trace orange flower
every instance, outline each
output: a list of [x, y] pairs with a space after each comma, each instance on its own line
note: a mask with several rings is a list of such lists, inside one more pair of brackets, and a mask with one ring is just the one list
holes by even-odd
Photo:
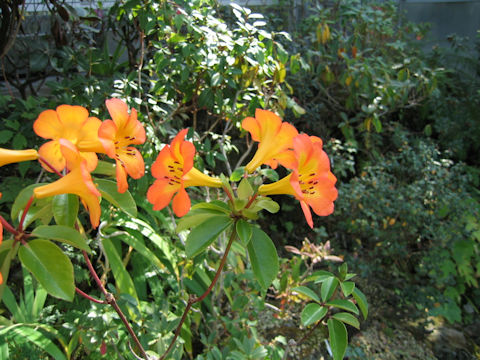
[[221, 187], [221, 180], [204, 174], [192, 166], [195, 153], [195, 148], [193, 143], [184, 140], [187, 133], [188, 129], [184, 129], [177, 134], [170, 146], [166, 145], [160, 152], [152, 167], [152, 175], [157, 179], [148, 190], [147, 195], [148, 201], [153, 204], [153, 210], [160, 210], [167, 206], [173, 197], [173, 211], [179, 217], [184, 216], [190, 210], [191, 204], [190, 199], [185, 188], [191, 186], [198, 186]]
[[[60, 105], [54, 110], [46, 110], [42, 112], [34, 122], [33, 127], [36, 134], [41, 137], [52, 140], [42, 145], [39, 150], [39, 155], [51, 164], [57, 171], [61, 172], [66, 167], [71, 170], [62, 154], [59, 141], [61, 138], [66, 139], [74, 145], [81, 151], [80, 155], [86, 160], [88, 172], [94, 170], [97, 164], [97, 156], [93, 149], [103, 149], [98, 139], [98, 132], [101, 122], [98, 118], [93, 117], [89, 117], [88, 111], [82, 106]], [[48, 171], [53, 172], [50, 168], [42, 163], [42, 166]]]
[[[0, 244], [2, 243], [3, 239], [3, 226], [1, 220], [0, 222]], [[1, 271], [0, 272], [0, 284], [4, 283], [3, 282], [3, 277]], [[2, 193], [0, 193], [0, 198], [2, 197]]]
[[107, 108], [113, 120], [105, 120], [101, 125], [98, 131], [99, 139], [104, 148], [107, 155], [116, 160], [116, 175], [118, 192], [123, 193], [128, 189], [127, 174], [136, 179], [141, 178], [144, 174], [145, 168], [143, 159], [140, 153], [136, 148], [127, 146], [131, 144], [143, 144], [147, 138], [143, 126], [137, 119], [137, 112], [133, 107], [129, 115], [127, 104], [121, 100], [113, 98], [105, 101]]
[[66, 193], [78, 195], [82, 201], [84, 206], [90, 214], [90, 222], [95, 229], [99, 224], [99, 220], [101, 211], [99, 201], [100, 194], [93, 182], [87, 167], [87, 162], [82, 156], [76, 147], [69, 141], [65, 139], [59, 139], [60, 150], [66, 161], [67, 168], [72, 169], [69, 173], [56, 181], [47, 185], [41, 186], [34, 189], [34, 194], [36, 198], [43, 198]]
[[37, 151], [33, 149], [23, 150], [12, 150], [8, 149], [0, 148], [0, 167], [7, 164], [26, 161], [30, 160], [34, 160], [38, 159], [39, 155]]
[[281, 118], [269, 110], [256, 109], [255, 118], [249, 117], [245, 118], [242, 123], [242, 127], [246, 130], [250, 132], [253, 140], [259, 142], [258, 148], [252, 160], [246, 166], [246, 172], [251, 173], [254, 171], [262, 164], [266, 164], [270, 166], [274, 169], [280, 164], [286, 167], [292, 167], [294, 162], [294, 157], [291, 151], [293, 138], [299, 134], [293, 125], [286, 122], [282, 122]]
[[331, 214], [334, 209], [333, 201], [336, 200], [338, 193], [335, 187], [336, 177], [330, 172], [330, 165], [328, 157], [322, 148], [322, 141], [318, 137], [301, 134], [296, 137], [293, 141], [293, 146], [295, 155], [296, 163], [292, 173], [280, 180], [274, 183], [260, 186], [259, 190], [259, 194], [263, 195], [286, 194], [292, 195], [299, 200], [307, 222], [312, 229], [313, 223], [310, 206], [318, 216], [326, 216]]

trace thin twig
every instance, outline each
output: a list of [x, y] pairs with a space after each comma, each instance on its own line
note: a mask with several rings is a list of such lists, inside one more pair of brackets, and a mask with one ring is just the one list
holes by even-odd
[[206, 298], [209, 294], [215, 285], [218, 280], [226, 262], [228, 254], [234, 241], [236, 237], [236, 228], [234, 223], [233, 229], [231, 234], [226, 248], [217, 271], [210, 285], [204, 293], [199, 297], [194, 296], [196, 295], [190, 295], [185, 309], [179, 324], [178, 324], [173, 338], [168, 348], [159, 360], [163, 360], [168, 354], [172, 349], [181, 331], [182, 326], [186, 319], [188, 313], [191, 307], [196, 303], [200, 302]]
[[93, 267], [92, 263], [91, 263], [87, 253], [83, 250], [82, 252], [88, 268], [91, 274], [101, 291], [105, 297], [105, 302], [112, 306], [119, 316], [126, 328], [131, 337], [139, 349], [143, 358], [148, 360], [149, 358], [135, 333], [131, 327], [127, 319], [118, 305], [115, 298], [111, 293], [107, 292], [105, 288]]
[[80, 295], [89, 300], [96, 303], [102, 304], [106, 304], [107, 303], [103, 300], [99, 300], [92, 297], [81, 290], [79, 288], [75, 287], [75, 291]]

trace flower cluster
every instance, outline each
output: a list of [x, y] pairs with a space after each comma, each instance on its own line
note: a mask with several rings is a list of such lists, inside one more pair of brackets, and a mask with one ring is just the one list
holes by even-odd
[[[331, 214], [334, 208], [333, 202], [337, 197], [338, 193], [335, 187], [336, 179], [330, 170], [330, 163], [328, 157], [322, 148], [322, 142], [320, 138], [299, 133], [294, 126], [282, 120], [272, 112], [266, 110], [256, 109], [255, 118], [249, 116], [243, 120], [242, 127], [250, 133], [253, 140], [259, 142], [258, 148], [252, 160], [246, 165], [245, 170], [247, 174], [253, 174], [263, 163], [275, 169], [279, 164], [292, 171], [288, 176], [274, 183], [260, 186], [258, 190], [259, 195], [289, 194], [299, 200], [309, 227], [313, 228], [313, 221], [310, 208], [319, 216], [325, 216]], [[195, 146], [190, 142], [184, 140], [188, 129], [184, 129], [178, 133], [170, 145], [165, 146], [161, 151], [152, 167], [152, 174], [157, 179], [147, 192], [147, 200], [153, 204], [154, 210], [160, 210], [167, 206], [173, 197], [173, 209], [175, 214], [180, 217], [188, 213], [191, 203], [185, 188], [191, 186], [199, 186], [222, 187], [222, 182], [217, 178], [209, 177], [193, 167], [193, 160], [195, 153]]]
[[127, 174], [135, 179], [142, 177], [145, 171], [144, 161], [139, 151], [130, 145], [144, 144], [146, 138], [145, 131], [142, 124], [137, 120], [137, 113], [134, 108], [129, 112], [126, 103], [119, 99], [108, 99], [106, 105], [112, 119], [101, 121], [95, 117], [89, 117], [88, 110], [81, 106], [61, 105], [54, 110], [45, 110], [38, 116], [33, 125], [34, 131], [38, 136], [50, 140], [41, 146], [38, 151], [33, 149], [25, 150], [16, 150], [0, 149], [0, 166], [11, 163], [38, 159], [46, 171], [57, 173], [61, 177], [52, 183], [34, 188], [34, 196], [39, 199], [61, 194], [74, 194], [79, 196], [84, 206], [90, 214], [90, 220], [93, 227], [98, 227], [100, 216], [100, 193], [94, 183], [90, 174], [96, 167], [98, 162], [97, 154], [105, 154], [116, 161], [116, 169], [117, 189], [121, 194], [128, 189]]
[[[129, 110], [125, 102], [118, 99], [108, 99], [105, 104], [112, 119], [102, 121], [95, 117], [90, 117], [87, 109], [80, 106], [62, 105], [53, 110], [44, 110], [33, 124], [36, 135], [49, 140], [37, 150], [14, 150], [0, 149], [0, 166], [10, 163], [38, 159], [45, 169], [61, 176], [57, 181], [34, 189], [34, 196], [39, 199], [66, 193], [78, 195], [89, 213], [92, 226], [97, 228], [100, 217], [100, 194], [90, 174], [96, 168], [99, 154], [105, 154], [116, 162], [117, 189], [121, 194], [128, 189], [127, 176], [137, 179], [144, 175], [145, 167], [142, 155], [133, 145], [143, 144], [146, 139], [145, 130], [137, 118], [136, 109]], [[290, 174], [275, 183], [261, 185], [257, 190], [257, 195], [265, 196], [277, 194], [289, 194], [299, 200], [308, 224], [313, 229], [311, 209], [318, 215], [325, 216], [333, 212], [333, 201], [337, 198], [336, 179], [331, 171], [328, 157], [322, 148], [321, 138], [298, 133], [297, 129], [270, 111], [257, 109], [254, 117], [246, 117], [242, 123], [243, 129], [249, 132], [253, 140], [259, 143], [257, 151], [245, 168], [245, 177], [255, 173], [262, 164], [275, 169], [280, 165], [290, 170]], [[186, 215], [192, 206], [186, 187], [197, 186], [222, 187], [222, 181], [218, 178], [208, 176], [194, 167], [195, 146], [186, 140], [187, 128], [180, 131], [169, 145], [164, 146], [152, 166], [151, 172], [156, 179], [147, 191], [147, 198], [155, 210], [164, 209], [173, 198], [173, 212], [180, 217]]]

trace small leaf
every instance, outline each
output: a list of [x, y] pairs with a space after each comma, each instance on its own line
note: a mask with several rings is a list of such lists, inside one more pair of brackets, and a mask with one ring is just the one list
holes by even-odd
[[367, 318], [368, 314], [368, 305], [366, 297], [359, 289], [355, 287], [352, 293], [352, 294], [356, 301], [358, 306], [360, 309], [365, 320]]
[[235, 182], [241, 180], [245, 172], [245, 167], [240, 167], [236, 169], [232, 172], [232, 173], [230, 177], [230, 181]]
[[61, 194], [53, 197], [52, 204], [52, 208], [53, 214], [55, 221], [58, 225], [63, 225], [73, 227], [77, 218], [79, 207], [79, 203], [78, 196], [71, 194]]
[[191, 210], [202, 209], [209, 209], [218, 211], [222, 212], [226, 214], [230, 214], [231, 211], [227, 204], [221, 201], [215, 200], [214, 201], [208, 202], [204, 202], [198, 203], [193, 206], [192, 206]]
[[257, 280], [264, 289], [267, 289], [278, 274], [279, 268], [278, 257], [275, 246], [270, 238], [267, 234], [257, 227], [252, 227], [252, 237], [247, 248], [253, 272]]
[[117, 184], [113, 181], [102, 179], [95, 179], [94, 183], [98, 185], [98, 189], [102, 196], [104, 198], [108, 201], [122, 210], [129, 215], [133, 217], [137, 217], [137, 209], [136, 204], [132, 196], [128, 190], [124, 193], [119, 193], [117, 189]]
[[359, 314], [359, 310], [358, 309], [351, 301], [343, 299], [335, 299], [326, 303], [327, 306], [332, 306], [344, 310], [352, 312], [358, 315]]
[[96, 174], [109, 176], [114, 177], [116, 176], [116, 167], [114, 163], [108, 162], [101, 160], [99, 160], [97, 166], [93, 172], [92, 173], [92, 174]]
[[329, 332], [329, 340], [334, 360], [342, 360], [345, 354], [347, 346], [348, 340], [348, 336], [346, 328], [344, 324], [336, 319], [330, 318], [327, 323], [328, 328]]
[[308, 326], [312, 324], [316, 323], [322, 319], [326, 314], [328, 310], [326, 307], [323, 307], [316, 303], [308, 303], [302, 311], [301, 316], [301, 322], [303, 326]]
[[215, 217], [207, 219], [206, 221], [196, 227], [192, 229], [186, 240], [186, 251], [187, 257], [191, 258], [197, 255], [205, 250], [227, 227], [231, 225], [233, 221], [229, 216], [224, 215], [222, 216], [220, 215]]
[[335, 290], [339, 283], [337, 278], [332, 276], [325, 279], [326, 280], [322, 283], [321, 290], [321, 297], [323, 301], [328, 301], [333, 294]]
[[345, 297], [348, 297], [353, 291], [355, 287], [355, 283], [354, 282], [346, 281], [345, 282], [341, 282], [340, 285], [343, 293]]
[[360, 324], [357, 318], [351, 314], [350, 313], [343, 312], [339, 313], [336, 313], [331, 317], [342, 322], [350, 325], [358, 329], [360, 329]]
[[327, 279], [331, 277], [334, 277], [334, 275], [330, 272], [322, 270], [318, 270], [320, 271], [317, 271], [307, 278], [306, 281], [309, 282], [314, 281], [314, 283], [321, 283], [325, 281]]
[[246, 221], [242, 219], [241, 219], [237, 221], [236, 226], [236, 231], [239, 238], [241, 242], [244, 246], [247, 246], [252, 236], [252, 226]]
[[73, 266], [69, 258], [64, 254], [60, 248], [48, 240], [40, 239], [28, 241], [27, 246], [21, 246], [18, 253], [22, 263], [35, 277], [48, 292], [52, 296], [69, 301], [73, 300], [75, 290]]
[[214, 210], [207, 209], [203, 209], [199, 208], [201, 209], [192, 210], [183, 217], [178, 220], [176, 229], [175, 229], [177, 233], [195, 227], [204, 222], [208, 219], [213, 217], [220, 216], [225, 216], [225, 213]]
[[241, 182], [239, 184], [237, 191], [238, 197], [241, 199], [247, 199], [251, 196], [253, 195], [254, 191], [250, 183], [247, 178], [243, 178]]
[[292, 290], [305, 296], [306, 296], [312, 300], [317, 301], [315, 302], [320, 302], [320, 300], [318, 296], [314, 291], [309, 288], [305, 286], [300, 286], [292, 289]]
[[48, 226], [42, 225], [34, 229], [31, 235], [42, 238], [63, 242], [85, 251], [92, 252], [86, 242], [85, 238], [76, 230], [67, 226], [57, 225]]
[[267, 197], [261, 197], [254, 202], [254, 209], [264, 209], [271, 213], [275, 213], [279, 211], [280, 207], [278, 203]]

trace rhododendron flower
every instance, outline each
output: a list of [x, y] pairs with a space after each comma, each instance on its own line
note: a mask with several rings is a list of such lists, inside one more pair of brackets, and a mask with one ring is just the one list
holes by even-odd
[[144, 174], [145, 168], [142, 156], [136, 148], [128, 146], [131, 144], [143, 144], [146, 139], [145, 131], [143, 126], [137, 119], [137, 112], [133, 107], [129, 115], [127, 104], [121, 100], [113, 98], [105, 101], [107, 108], [113, 120], [105, 120], [101, 125], [98, 131], [99, 139], [108, 156], [116, 160], [116, 168], [117, 188], [119, 193], [123, 193], [128, 189], [127, 174], [136, 179], [141, 178]]
[[34, 189], [34, 194], [36, 198], [43, 198], [61, 194], [74, 194], [79, 196], [84, 206], [90, 214], [90, 222], [95, 229], [99, 224], [100, 213], [101, 211], [99, 201], [100, 194], [93, 182], [87, 167], [87, 161], [81, 155], [77, 148], [69, 141], [65, 139], [59, 139], [60, 150], [66, 161], [67, 168], [72, 169], [68, 174], [54, 182]]
[[33, 149], [23, 150], [12, 150], [8, 149], [0, 148], [0, 167], [7, 164], [26, 161], [30, 160], [34, 160], [38, 159], [39, 155], [37, 151]]
[[[101, 122], [98, 118], [93, 117], [89, 117], [88, 111], [82, 106], [60, 105], [54, 110], [46, 110], [42, 112], [34, 122], [33, 127], [36, 134], [41, 137], [52, 140], [42, 145], [39, 150], [39, 154], [43, 158], [58, 171], [62, 171], [66, 167], [71, 170], [62, 154], [59, 141], [61, 138], [66, 139], [74, 145], [81, 151], [80, 155], [86, 160], [88, 171], [93, 171], [96, 167], [98, 158], [93, 149], [103, 149], [98, 139], [98, 132]], [[48, 171], [53, 172], [50, 168], [42, 163], [42, 166]]]
[[195, 148], [193, 143], [184, 140], [187, 133], [188, 129], [184, 129], [177, 134], [170, 146], [166, 145], [160, 152], [152, 167], [152, 175], [157, 179], [148, 190], [147, 195], [148, 201], [153, 204], [153, 210], [160, 210], [167, 206], [173, 197], [173, 211], [179, 217], [184, 216], [190, 210], [191, 204], [190, 199], [185, 188], [191, 186], [198, 186], [221, 187], [221, 183], [220, 179], [211, 177], [201, 172], [193, 167], [193, 160], [195, 153]]
[[251, 173], [254, 171], [262, 164], [266, 164], [270, 166], [274, 169], [280, 164], [289, 168], [293, 166], [294, 158], [291, 150], [293, 138], [299, 134], [294, 126], [286, 122], [282, 122], [281, 118], [269, 110], [256, 109], [255, 118], [249, 117], [245, 118], [242, 122], [242, 127], [246, 130], [250, 132], [253, 140], [259, 142], [258, 148], [253, 158], [246, 166], [246, 172]]
[[259, 194], [263, 195], [286, 194], [292, 195], [299, 200], [307, 222], [312, 229], [313, 223], [310, 206], [318, 216], [326, 216], [331, 214], [334, 209], [333, 201], [336, 200], [338, 193], [335, 187], [336, 177], [330, 172], [330, 165], [328, 157], [322, 148], [322, 141], [318, 137], [301, 134], [294, 138], [293, 145], [296, 162], [292, 173], [280, 180], [271, 184], [263, 185], [259, 189]]

